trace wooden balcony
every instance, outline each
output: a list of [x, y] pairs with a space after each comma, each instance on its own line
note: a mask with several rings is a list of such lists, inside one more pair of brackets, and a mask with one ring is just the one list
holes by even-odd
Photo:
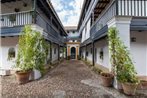
[[103, 12], [102, 12], [96, 20], [95, 22], [91, 27], [90, 32], [90, 36], [94, 36], [96, 32], [97, 34], [99, 30], [100, 30], [107, 25], [107, 23], [110, 19], [116, 15], [116, 3], [114, 2], [111, 3], [113, 4], [110, 4], [108, 8]]
[[63, 33], [59, 30], [53, 25], [52, 24], [51, 20], [48, 19], [48, 18], [41, 14], [40, 15], [38, 11], [37, 13], [36, 24], [43, 28], [44, 28], [44, 34], [46, 37], [48, 39], [53, 42], [57, 43], [61, 43], [61, 44], [65, 42], [65, 38], [64, 40], [63, 36], [61, 36], [61, 33]]
[[32, 24], [32, 11], [26, 11], [24, 12], [10, 13], [5, 14], [1, 14], [0, 17], [0, 27], [7, 27], [22, 26], [28, 24]]

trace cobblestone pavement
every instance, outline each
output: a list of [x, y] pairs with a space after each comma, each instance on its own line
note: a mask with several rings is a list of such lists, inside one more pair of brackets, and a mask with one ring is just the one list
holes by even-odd
[[[72, 61], [65, 61], [52, 70], [46, 75], [42, 78], [39, 80], [30, 82], [24, 85], [19, 85], [17, 84], [14, 76], [7, 76], [2, 78], [2, 98], [126, 98], [128, 97], [114, 90], [108, 89], [110, 88], [105, 88], [100, 85], [100, 81], [98, 75], [97, 75], [90, 70], [82, 61], [70, 60]], [[132, 97], [135, 98], [147, 98], [147, 97], [143, 97], [137, 96], [139, 97]]]

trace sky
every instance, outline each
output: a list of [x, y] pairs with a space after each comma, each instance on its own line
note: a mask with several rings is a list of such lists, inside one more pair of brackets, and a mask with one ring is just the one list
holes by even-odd
[[77, 26], [78, 24], [81, 11], [83, 3], [84, 0], [51, 0], [52, 4], [53, 4], [54, 8], [56, 11], [60, 19], [64, 26]]

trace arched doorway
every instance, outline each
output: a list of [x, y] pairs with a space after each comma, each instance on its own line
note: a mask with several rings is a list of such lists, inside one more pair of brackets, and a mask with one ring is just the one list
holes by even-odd
[[77, 48], [73, 47], [71, 49], [71, 59], [76, 59], [76, 49]]

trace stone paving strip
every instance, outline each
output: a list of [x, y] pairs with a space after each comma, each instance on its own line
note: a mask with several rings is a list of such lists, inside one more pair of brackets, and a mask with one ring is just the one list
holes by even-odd
[[[18, 85], [15, 79], [15, 76], [10, 76], [2, 77], [2, 98], [130, 98], [116, 91], [115, 89], [111, 88], [106, 88], [100, 85], [100, 83], [99, 76], [93, 72], [92, 73], [91, 69], [87, 66], [81, 61], [72, 60], [70, 61], [65, 61], [49, 72], [43, 77], [40, 79], [36, 81], [33, 81], [23, 85]], [[147, 98], [147, 97], [142, 96], [138, 97], [130, 97], [133, 98]]]

